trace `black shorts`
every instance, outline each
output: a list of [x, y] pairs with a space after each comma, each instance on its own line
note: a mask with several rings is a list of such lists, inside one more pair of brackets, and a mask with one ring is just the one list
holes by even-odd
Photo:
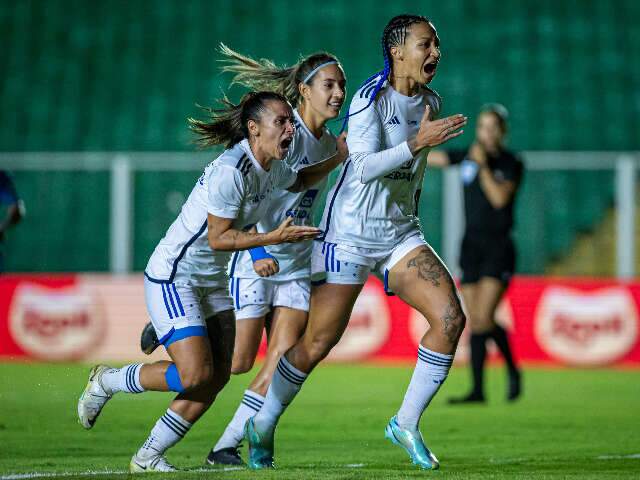
[[462, 270], [461, 284], [475, 283], [483, 277], [490, 277], [495, 278], [507, 285], [515, 272], [515, 250], [512, 237], [503, 235], [493, 236], [484, 234], [466, 233], [463, 239], [460, 257], [460, 266]]

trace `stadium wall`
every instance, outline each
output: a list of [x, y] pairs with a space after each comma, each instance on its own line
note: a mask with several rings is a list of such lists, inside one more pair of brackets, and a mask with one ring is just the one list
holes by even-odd
[[[139, 333], [148, 318], [144, 302], [142, 274], [122, 276], [77, 274], [43, 275], [17, 275], [0, 277], [0, 360], [74, 361], [124, 361], [149, 359], [138, 350]], [[519, 276], [515, 278], [498, 311], [498, 321], [509, 330], [516, 354], [522, 362], [563, 366], [597, 367], [618, 366], [640, 368], [640, 343], [638, 339], [640, 299], [640, 283], [598, 279], [572, 279]], [[386, 296], [380, 281], [371, 278], [357, 302], [346, 334], [330, 356], [333, 361], [414, 361], [416, 345], [425, 331], [426, 322], [418, 313], [393, 296]], [[463, 337], [455, 361], [464, 363], [468, 360], [467, 341]], [[162, 359], [166, 355], [160, 348], [151, 358]]]

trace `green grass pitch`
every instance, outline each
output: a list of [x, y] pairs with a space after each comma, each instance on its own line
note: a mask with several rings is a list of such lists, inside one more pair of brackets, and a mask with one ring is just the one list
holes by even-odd
[[[463, 393], [468, 385], [468, 371], [455, 367], [422, 421], [423, 435], [442, 463], [438, 472], [424, 472], [411, 465], [405, 453], [382, 438], [384, 427], [398, 407], [411, 374], [412, 366], [350, 365], [321, 365], [308, 381], [299, 396], [283, 418], [276, 434], [276, 471], [220, 470], [202, 471], [203, 460], [234, 411], [251, 376], [235, 376], [214, 405], [181, 443], [167, 453], [169, 460], [178, 466], [196, 471], [152, 476], [156, 478], [267, 479], [395, 479], [431, 477], [440, 479], [587, 478], [640, 478], [640, 372], [628, 370], [570, 370], [528, 369], [525, 374], [525, 396], [514, 405], [505, 402], [503, 369], [488, 369], [488, 406], [447, 406], [446, 397]], [[76, 400], [86, 381], [88, 365], [0, 364], [0, 478], [19, 478], [25, 473], [48, 473], [71, 478], [125, 478], [129, 460], [169, 402], [171, 394], [118, 395], [106, 407], [93, 430], [85, 432], [76, 421]]]

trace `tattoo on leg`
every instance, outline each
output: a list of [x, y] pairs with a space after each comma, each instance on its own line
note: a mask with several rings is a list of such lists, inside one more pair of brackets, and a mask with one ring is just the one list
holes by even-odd
[[450, 281], [449, 273], [434, 253], [429, 249], [425, 248], [419, 252], [416, 256], [407, 262], [407, 269], [416, 268], [417, 270], [418, 276], [422, 279], [429, 282], [435, 287], [439, 287], [442, 281]]
[[449, 302], [442, 317], [444, 334], [453, 345], [458, 340], [464, 325], [464, 316], [459, 299], [455, 293], [456, 292], [449, 292]]

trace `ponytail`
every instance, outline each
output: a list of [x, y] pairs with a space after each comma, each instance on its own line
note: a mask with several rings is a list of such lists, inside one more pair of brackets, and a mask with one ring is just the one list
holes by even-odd
[[233, 103], [225, 96], [219, 101], [223, 107], [218, 109], [202, 107], [208, 115], [208, 120], [199, 120], [192, 118], [188, 119], [190, 127], [198, 136], [195, 142], [203, 149], [223, 144], [227, 148], [231, 148], [245, 138], [249, 138], [248, 125], [249, 120], [259, 121], [265, 109], [267, 101], [280, 101], [287, 104], [287, 99], [278, 93], [266, 91], [246, 93], [237, 105]]

